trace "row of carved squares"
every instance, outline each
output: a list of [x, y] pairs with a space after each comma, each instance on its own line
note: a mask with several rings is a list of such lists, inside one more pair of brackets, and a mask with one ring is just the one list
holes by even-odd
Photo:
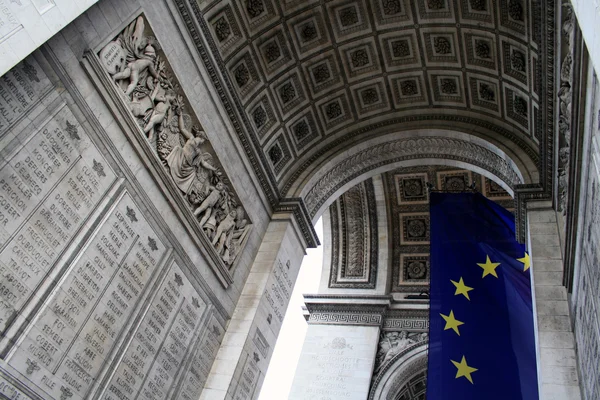
[[[334, 28], [335, 40], [347, 39], [372, 32], [364, 0], [340, 0], [328, 3], [325, 11], [320, 7], [311, 9], [288, 20], [288, 28], [293, 33], [292, 38], [299, 54], [318, 51], [320, 46], [327, 45], [330, 41], [329, 34], [325, 24], [330, 23]], [[224, 59], [237, 47], [245, 42], [245, 35], [238, 19], [238, 14], [243, 19], [251, 37], [259, 32], [270, 23], [280, 18], [271, 0], [245, 0], [239, 4], [227, 0], [222, 6], [210, 9], [206, 16], [214, 37]], [[503, 26], [521, 33], [526, 33], [527, 6], [521, 0], [500, 0]], [[449, 4], [449, 0], [418, 0], [419, 22], [426, 22], [433, 18], [447, 18], [449, 23], [456, 22], [453, 12], [453, 6]], [[376, 0], [375, 9], [379, 23], [385, 22], [385, 16], [398, 18], [397, 15], [403, 15], [408, 19], [409, 8], [400, 0]], [[487, 0], [463, 0], [461, 9], [463, 18], [481, 20], [486, 14], [491, 21], [491, 5], [487, 4]], [[241, 9], [236, 14], [235, 7]], [[328, 14], [329, 22], [323, 14]], [[430, 2], [437, 3], [434, 7]]]
[[[499, 184], [481, 175], [478, 181], [474, 181], [471, 171], [461, 170], [459, 171], [441, 171], [437, 173], [437, 184], [436, 188], [443, 190], [453, 190], [460, 191], [467, 190], [468, 185], [474, 182], [477, 189], [485, 196], [491, 199], [498, 200], [508, 200], [512, 197]], [[398, 205], [429, 204], [429, 193], [427, 187], [429, 180], [428, 175], [425, 171], [421, 173], [401, 174], [394, 175], [394, 180], [396, 192], [396, 197]]]
[[[305, 74], [309, 79], [309, 88], [313, 97], [325, 90], [332, 90], [343, 85], [333, 51], [329, 51], [318, 57], [310, 64], [304, 67]], [[260, 86], [260, 78], [250, 53], [246, 52], [239, 56], [231, 63], [230, 74], [242, 98], [249, 98]], [[370, 73], [374, 70], [381, 72], [375, 56], [372, 42], [368, 42], [342, 51], [350, 61], [350, 65], [346, 67], [351, 77], [359, 80], [363, 74]], [[283, 114], [287, 113], [306, 98], [301, 80], [297, 75], [296, 79], [282, 87], [275, 87], [278, 97], [278, 103]], [[442, 103], [448, 100], [465, 104], [465, 99], [460, 94], [460, 89], [464, 84], [455, 80], [462, 79], [458, 77], [454, 79], [445, 78], [441, 81], [433, 81], [434, 100]], [[490, 108], [488, 103], [493, 101], [490, 96], [475, 96], [474, 99], [481, 97], [483, 107]], [[396, 89], [398, 106], [402, 103], [401, 98], [408, 92]], [[403, 39], [399, 39], [395, 43], [409, 43], [410, 37]], [[526, 57], [525, 53], [520, 53], [519, 50], [513, 49], [513, 59], [515, 54]], [[520, 76], [515, 72], [507, 71], [509, 75], [516, 77]], [[416, 96], [420, 91], [418, 86], [412, 96]], [[498, 111], [498, 107], [491, 107], [492, 111]], [[525, 64], [522, 68], [526, 68]]]

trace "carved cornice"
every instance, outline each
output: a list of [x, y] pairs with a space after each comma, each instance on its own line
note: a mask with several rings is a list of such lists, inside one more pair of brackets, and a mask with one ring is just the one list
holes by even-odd
[[494, 174], [512, 188], [521, 182], [518, 174], [508, 162], [497, 154], [486, 148], [477, 144], [459, 139], [437, 136], [418, 138], [408, 138], [380, 144], [370, 147], [343, 160], [318, 180], [305, 197], [307, 206], [311, 215], [315, 215], [323, 204], [340, 188], [348, 182], [371, 170], [375, 169], [381, 166], [401, 161], [428, 158], [439, 158], [460, 161], [482, 168]]
[[304, 202], [301, 198], [286, 198], [281, 200], [274, 210], [274, 212], [289, 212], [293, 214], [300, 227], [303, 236], [306, 241], [309, 248], [314, 248], [321, 244], [320, 243]]
[[422, 332], [428, 331], [429, 327], [429, 310], [391, 310], [386, 313], [384, 320], [383, 327], [383, 331], [400, 331], [404, 330]]
[[305, 295], [305, 302], [308, 313], [309, 311], [308, 324], [317, 324], [349, 325], [370, 326], [381, 326], [385, 312], [389, 305], [390, 300], [389, 296], [355, 296], [333, 295], [318, 296], [314, 295]]

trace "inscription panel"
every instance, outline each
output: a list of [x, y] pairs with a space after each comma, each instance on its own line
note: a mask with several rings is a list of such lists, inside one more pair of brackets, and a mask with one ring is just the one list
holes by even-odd
[[289, 301], [293, 287], [293, 283], [297, 275], [297, 267], [292, 270], [289, 261], [285, 265], [279, 260], [269, 279], [263, 297], [266, 302], [266, 309], [269, 311], [267, 315], [267, 321], [270, 325], [275, 318], [279, 326], [281, 326]]
[[598, 361], [600, 354], [600, 257], [597, 244], [600, 239], [600, 189], [599, 171], [600, 161], [600, 153], [594, 152], [591, 158], [591, 166], [589, 173], [584, 219], [584, 228], [578, 244], [581, 250], [581, 256], [577, 267], [579, 276], [576, 290], [575, 329], [578, 352], [578, 358], [582, 382], [582, 391], [586, 399], [595, 399], [600, 397], [600, 372], [598, 368]]
[[185, 400], [196, 400], [199, 398], [219, 348], [224, 332], [224, 330], [213, 314], [208, 321], [207, 327], [196, 345], [195, 353], [192, 356], [188, 368], [181, 382], [180, 391], [174, 398]]
[[11, 9], [10, 5], [8, 0], [0, 0], [0, 43], [2, 42], [15, 33], [23, 28], [18, 19]]
[[294, 400], [361, 399], [367, 398], [379, 332], [379, 328], [375, 327], [309, 325], [308, 331], [297, 368], [289, 398]]
[[164, 399], [174, 391], [174, 383], [183, 365], [193, 339], [197, 336], [201, 321], [202, 314], [206, 308], [206, 304], [177, 265], [173, 264], [164, 279], [134, 336], [113, 378], [107, 386], [102, 398], [106, 400], [122, 399]]
[[256, 388], [262, 374], [262, 371], [258, 364], [260, 361], [260, 357], [258, 353], [254, 352], [252, 355], [248, 355], [243, 368], [241, 377], [233, 397], [234, 400], [250, 400], [254, 398]]
[[[34, 58], [30, 56], [3, 75], [0, 79], [0, 138], [5, 134], [8, 129], [24, 115], [50, 90], [52, 86], [50, 81]], [[0, 38], [2, 35], [2, 13], [0, 10]], [[0, 0], [0, 9], [2, 9], [2, 2], [5, 0]]]
[[53, 397], [85, 398], [136, 308], [144, 290], [166, 251], [166, 246], [160, 241], [147, 221], [128, 193], [124, 193], [104, 219], [77, 259], [70, 267], [25, 334], [18, 344], [18, 349], [12, 352], [8, 359], [9, 364]]
[[35, 301], [35, 294], [52, 270], [53, 266], [117, 178], [103, 156], [76, 121], [68, 107], [63, 106], [30, 137], [14, 139], [18, 144], [12, 153], [2, 158], [0, 169], [0, 273], [2, 277], [0, 284], [0, 332], [5, 333], [7, 328], [28, 302]]

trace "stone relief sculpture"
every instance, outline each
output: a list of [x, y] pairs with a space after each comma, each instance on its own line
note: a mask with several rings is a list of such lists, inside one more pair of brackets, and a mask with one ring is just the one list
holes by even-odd
[[571, 4], [567, 1], [563, 1], [564, 18], [562, 28], [563, 50], [563, 57], [561, 65], [560, 78], [560, 89], [558, 90], [559, 106], [559, 144], [558, 181], [558, 204], [559, 210], [565, 215], [568, 201], [567, 196], [569, 184], [569, 173], [570, 153], [572, 124], [573, 76], [573, 63], [575, 23], [575, 18]]
[[428, 334], [425, 332], [419, 333], [404, 331], [398, 332], [384, 332], [381, 337], [376, 358], [374, 375], [377, 375], [390, 360], [407, 348], [412, 345], [420, 342], [424, 342], [428, 340]]
[[141, 15], [100, 51], [99, 56], [104, 67], [125, 97], [131, 112], [149, 144], [160, 160], [189, 206], [197, 222], [224, 263], [230, 268], [241, 251], [251, 227], [244, 210], [239, 204], [208, 143], [207, 136], [186, 104], [186, 98], [165, 57], [158, 42], [153, 36], [143, 17]]

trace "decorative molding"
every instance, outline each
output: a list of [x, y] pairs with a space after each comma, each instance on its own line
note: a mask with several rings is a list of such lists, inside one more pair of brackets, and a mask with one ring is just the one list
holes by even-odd
[[512, 188], [521, 182], [518, 174], [506, 160], [490, 150], [475, 143], [448, 137], [433, 136], [429, 137], [402, 139], [372, 146], [353, 155], [343, 160], [334, 166], [316, 182], [305, 197], [306, 202], [310, 215], [314, 216], [323, 204], [340, 188], [348, 182], [371, 170], [381, 166], [405, 160], [411, 160], [425, 158], [439, 158], [460, 161], [477, 166], [492, 173]]
[[428, 344], [424, 341], [420, 341], [411, 344], [398, 353], [384, 365], [380, 369], [373, 377], [369, 393], [368, 400], [383, 399], [388, 400], [396, 400], [395, 396], [406, 381], [423, 371], [427, 366], [427, 358]]
[[291, 212], [295, 217], [299, 225], [303, 236], [306, 241], [309, 248], [316, 248], [320, 243], [303, 199], [299, 198], [286, 198], [281, 200], [274, 209], [274, 213], [281, 212]]
[[347, 296], [305, 296], [305, 302], [308, 313], [309, 311], [308, 324], [315, 324], [353, 325], [366, 326], [376, 326], [381, 327], [386, 310], [389, 304], [389, 300], [387, 296], [381, 297], [367, 297], [363, 296], [359, 297]]
[[377, 351], [374, 369], [374, 375], [378, 375], [388, 363], [392, 363], [395, 358], [410, 347], [428, 342], [428, 332], [410, 332], [406, 330], [402, 330], [400, 331], [392, 331], [382, 332], [380, 336], [380, 340]]
[[342, 195], [335, 203], [330, 206], [332, 245], [331, 251], [332, 255], [329, 284], [330, 288], [352, 288], [374, 289], [376, 285], [378, 257], [378, 223], [374, 189], [372, 180], [368, 180], [357, 185]]

